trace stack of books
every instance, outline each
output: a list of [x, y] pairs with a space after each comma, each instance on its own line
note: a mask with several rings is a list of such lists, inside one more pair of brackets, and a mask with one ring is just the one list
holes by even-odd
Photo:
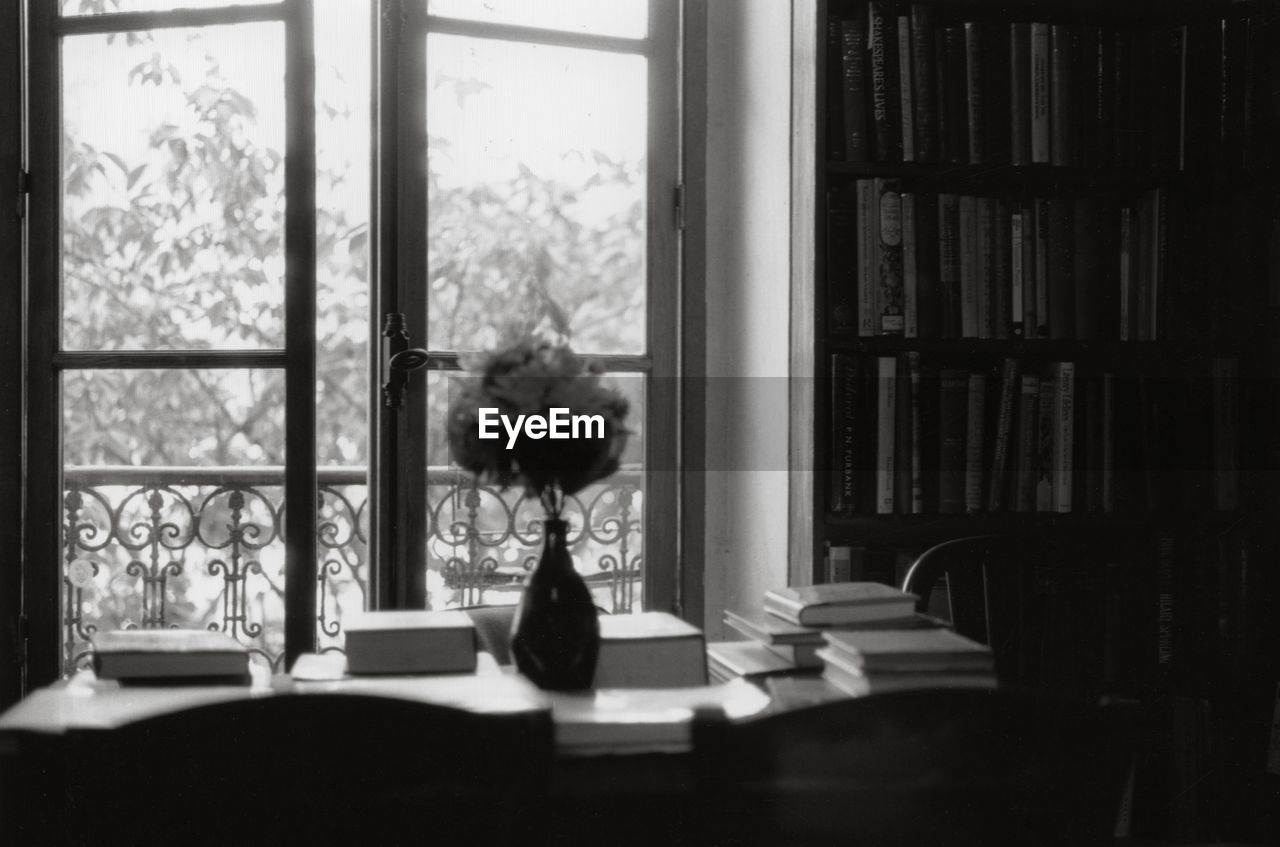
[[823, 663], [822, 677], [828, 682], [855, 696], [909, 689], [943, 687], [996, 687], [993, 661], [989, 648], [945, 628], [912, 630], [832, 630], [823, 633], [825, 645], [816, 652]]
[[872, 582], [844, 582], [813, 586], [775, 589], [765, 593], [762, 608], [747, 611], [725, 610], [724, 621], [727, 627], [747, 637], [745, 641], [714, 642], [708, 645], [708, 670], [712, 681], [725, 681], [738, 677], [756, 680], [817, 670], [824, 666], [818, 651], [826, 645], [823, 633], [834, 630], [933, 628], [942, 624], [939, 620], [914, 612], [916, 596], [884, 584]]

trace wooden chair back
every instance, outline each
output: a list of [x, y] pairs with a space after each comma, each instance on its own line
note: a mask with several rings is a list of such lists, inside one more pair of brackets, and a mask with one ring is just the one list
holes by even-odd
[[547, 712], [482, 714], [418, 702], [376, 696], [310, 693], [302, 695], [281, 694], [209, 705], [135, 722], [119, 729], [78, 732], [68, 739], [66, 769], [69, 788], [63, 813], [67, 844], [103, 843], [208, 845], [351, 844], [499, 844], [522, 832], [539, 808], [538, 795], [545, 791], [553, 753], [553, 728]]
[[695, 762], [704, 799], [701, 842], [710, 845], [866, 845], [1081, 844], [1106, 842], [1111, 835], [1129, 761], [1131, 716], [1119, 706], [1104, 707], [1017, 691], [968, 689], [901, 691], [833, 702], [732, 724], [715, 714], [700, 714], [694, 729]]

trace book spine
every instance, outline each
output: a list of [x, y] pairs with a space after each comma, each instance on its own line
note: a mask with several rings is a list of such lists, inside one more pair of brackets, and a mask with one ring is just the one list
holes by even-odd
[[1181, 142], [1180, 124], [1181, 120], [1183, 33], [1182, 26], [1156, 27], [1149, 34], [1148, 54], [1152, 80], [1147, 104], [1150, 133], [1149, 149], [1150, 165], [1155, 168], [1173, 169], [1178, 167]]
[[924, 510], [924, 479], [923, 446], [921, 416], [921, 396], [922, 378], [919, 351], [909, 351], [906, 355], [910, 396], [910, 421], [909, 425], [910, 437], [910, 514], [921, 514]]
[[969, 135], [965, 36], [963, 26], [950, 25], [941, 28], [942, 58], [940, 65], [940, 86], [943, 96], [939, 114], [941, 122], [940, 133], [943, 143], [943, 158], [947, 163], [961, 164], [969, 162]]
[[1075, 384], [1075, 367], [1073, 362], [1062, 362], [1055, 365], [1054, 417], [1057, 423], [1054, 435], [1054, 464], [1052, 472], [1053, 484], [1052, 511], [1063, 513], [1072, 512]]
[[1072, 41], [1072, 31], [1070, 26], [1065, 24], [1053, 24], [1049, 26], [1050, 46], [1050, 161], [1054, 166], [1069, 167], [1075, 163], [1076, 151], [1073, 144], [1074, 129], [1072, 120], [1074, 99]]
[[1135, 253], [1134, 242], [1133, 210], [1131, 206], [1125, 205], [1120, 208], [1119, 259], [1118, 284], [1119, 290], [1119, 340], [1126, 341], [1135, 339], [1133, 325], [1135, 286], [1133, 265]]
[[1018, 411], [1017, 483], [1014, 504], [1015, 511], [1026, 512], [1035, 510], [1035, 496], [1037, 476], [1038, 430], [1038, 414], [1039, 378], [1033, 374], [1023, 374], [1021, 378]]
[[893, 357], [877, 357], [877, 430], [876, 453], [876, 514], [893, 514], [894, 508], [895, 478], [894, 480], [897, 364]]
[[1032, 122], [1031, 23], [1014, 21], [1010, 24], [1009, 39], [1010, 107], [1009, 111], [1010, 151], [1010, 163], [1018, 167], [1032, 162]]
[[983, 67], [981, 73], [984, 151], [984, 163], [1003, 164], [1011, 161], [1011, 88], [1013, 84], [1010, 62], [1010, 32], [1008, 27], [991, 22], [984, 22], [981, 27], [982, 55], [981, 59]]
[[1077, 152], [1076, 164], [1090, 169], [1100, 165], [1100, 152], [1097, 147], [1099, 105], [1098, 101], [1100, 82], [1098, 77], [1099, 63], [1098, 59], [1101, 28], [1093, 26], [1083, 26], [1072, 29], [1073, 47], [1075, 102], [1074, 132]]
[[965, 452], [965, 512], [980, 512], [983, 507], [983, 492], [986, 394], [986, 374], [973, 372], [968, 374]]
[[993, 443], [990, 476], [987, 489], [987, 510], [993, 512], [1004, 510], [1007, 487], [1006, 472], [1014, 423], [1016, 391], [1019, 387], [1018, 360], [1007, 356], [1002, 362], [999, 401], [995, 433]]
[[938, 424], [939, 457], [938, 462], [938, 511], [942, 513], [959, 513], [965, 510], [966, 449], [966, 430], [968, 386], [968, 373], [959, 369], [943, 369], [940, 374], [939, 391]]
[[1022, 314], [1023, 336], [1027, 338], [1036, 337], [1038, 321], [1037, 310], [1038, 296], [1036, 270], [1036, 224], [1034, 202], [1024, 202], [1019, 205], [1022, 217], [1022, 252], [1021, 256], [1023, 272], [1023, 309]]
[[876, 249], [874, 237], [876, 214], [876, 204], [874, 196], [874, 184], [872, 180], [860, 179], [855, 182], [857, 225], [858, 269], [857, 280], [857, 335], [870, 336], [876, 333], [876, 274], [875, 261]]
[[845, 123], [843, 102], [842, 35], [842, 19], [834, 15], [829, 15], [826, 20], [824, 51], [824, 60], [825, 73], [823, 83], [825, 87], [826, 117], [825, 133], [827, 161], [841, 161], [846, 158], [844, 137]]
[[903, 252], [902, 240], [903, 228], [903, 215], [900, 182], [897, 178], [876, 178], [874, 182], [874, 201], [876, 205], [876, 299], [876, 333], [901, 335], [904, 331]]
[[1040, 378], [1038, 389], [1036, 484], [1035, 495], [1036, 511], [1053, 511], [1053, 495], [1054, 437], [1056, 426], [1055, 386], [1053, 370], [1049, 370]]
[[901, 126], [902, 161], [907, 162], [917, 161], [915, 140], [916, 135], [915, 122], [915, 109], [913, 101], [911, 18], [907, 15], [899, 15], [896, 22], [898, 70], [899, 110]]
[[1116, 122], [1116, 42], [1114, 30], [1102, 28], [1097, 32], [1095, 81], [1096, 91], [1094, 99], [1096, 110], [1093, 123], [1094, 135], [1092, 142], [1098, 166], [1108, 166], [1114, 163], [1112, 150], [1117, 129]]
[[[930, 193], [919, 193], [914, 195], [915, 216], [914, 239], [914, 260], [916, 280], [917, 335], [923, 338], [939, 338], [942, 334], [942, 312], [939, 269], [939, 215], [937, 195]], [[906, 256], [904, 245], [904, 261]]]
[[874, 160], [884, 162], [898, 162], [902, 156], [902, 143], [898, 112], [896, 36], [891, 35], [891, 22], [896, 23], [896, 16], [891, 14], [891, 2], [887, 0], [870, 0], [868, 7], [868, 48], [871, 101], [870, 120]]
[[857, 452], [858, 438], [857, 425], [860, 385], [856, 358], [849, 354], [837, 353], [831, 355], [832, 390], [831, 407], [831, 481], [829, 509], [833, 514], [850, 515], [857, 510], [857, 483], [858, 471]]
[[855, 298], [857, 283], [857, 217], [855, 210], [841, 205], [834, 195], [829, 195], [827, 222], [826, 311], [828, 318], [827, 331], [834, 335], [851, 334], [856, 331], [857, 309]]
[[[1011, 214], [1009, 203], [1003, 199], [995, 199], [994, 204], [994, 218], [993, 267], [990, 272], [993, 282], [993, 336], [998, 339], [1007, 339], [1013, 336], [1014, 314], [1012, 284]], [[1021, 320], [1021, 309], [1019, 304], [1017, 320]]]
[[1077, 509], [1090, 513], [1102, 511], [1102, 480], [1103, 423], [1101, 389], [1102, 381], [1101, 375], [1084, 375], [1077, 380], [1076, 391], [1075, 464], [1077, 469], [1075, 475], [1075, 505]]
[[960, 195], [948, 193], [938, 194], [938, 225], [940, 329], [942, 338], [959, 338], [962, 334], [962, 308], [960, 258], [961, 249], [960, 204]]
[[1151, 262], [1152, 266], [1150, 300], [1150, 340], [1162, 340], [1167, 337], [1167, 329], [1161, 317], [1167, 297], [1166, 285], [1168, 274], [1170, 197], [1165, 189], [1157, 188], [1152, 191], [1154, 197], [1153, 236]]
[[1102, 375], [1101, 396], [1101, 477], [1101, 510], [1108, 513], [1116, 511], [1116, 492], [1117, 483], [1116, 464], [1116, 426], [1114, 374], [1107, 372]]
[[990, 339], [995, 337], [995, 316], [997, 307], [996, 290], [996, 270], [998, 262], [998, 243], [996, 213], [996, 200], [991, 197], [978, 197], [977, 202], [977, 225], [975, 257], [976, 265], [978, 338]]
[[1024, 212], [1020, 208], [1010, 214], [1010, 247], [1009, 251], [1010, 267], [1010, 337], [1017, 338], [1023, 337], [1026, 324], [1026, 294], [1024, 252]]
[[1233, 358], [1217, 357], [1211, 361], [1211, 373], [1213, 400], [1213, 479], [1214, 508], [1221, 510], [1232, 510], [1238, 508], [1240, 471], [1239, 462], [1239, 401], [1239, 361]]
[[981, 285], [980, 268], [981, 243], [979, 235], [978, 198], [970, 195], [960, 195], [958, 202], [958, 226], [960, 317], [960, 336], [967, 338], [980, 338], [981, 321], [979, 289]]
[[938, 120], [939, 110], [939, 94], [935, 44], [938, 38], [936, 15], [932, 6], [924, 3], [913, 3], [910, 11], [912, 80], [915, 136], [915, 153], [917, 161], [933, 163], [940, 160], [940, 141]]
[[918, 251], [916, 224], [918, 219], [915, 194], [908, 192], [901, 192], [902, 231], [901, 245], [902, 261], [903, 311], [903, 335], [908, 338], [915, 338], [920, 336], [919, 325], [918, 271], [917, 260]]
[[[830, 583], [847, 582], [851, 580], [851, 570], [852, 548], [844, 545], [831, 545], [828, 541], [827, 548], [827, 555], [826, 582]], [[726, 612], [726, 623], [729, 623], [728, 617]]]
[[1029, 337], [1048, 338], [1050, 320], [1048, 272], [1049, 260], [1049, 205], [1047, 200], [1038, 197], [1034, 203], [1034, 249], [1035, 329], [1034, 333], [1029, 332]]
[[1131, 167], [1134, 161], [1132, 153], [1135, 128], [1132, 119], [1133, 106], [1131, 100], [1133, 92], [1132, 86], [1133, 70], [1132, 38], [1129, 29], [1117, 28], [1111, 32], [1114, 58], [1113, 69], [1114, 134], [1110, 148], [1110, 164], [1115, 167]]
[[983, 28], [980, 22], [964, 22], [965, 64], [968, 158], [969, 164], [981, 164], [986, 162], [985, 138], [985, 118], [983, 68]]
[[906, 354], [902, 354], [896, 366], [895, 404], [894, 471], [894, 511], [900, 514], [910, 514], [912, 510], [913, 424], [913, 386], [910, 365]]
[[1030, 26], [1030, 154], [1032, 163], [1047, 163], [1051, 162], [1050, 99], [1050, 47], [1049, 24], [1034, 21]]
[[840, 20], [838, 25], [840, 34], [841, 99], [843, 118], [843, 137], [844, 161], [861, 163], [869, 161], [870, 153], [867, 126], [865, 49], [867, 16], [860, 10], [859, 14]]
[[1101, 304], [1103, 299], [1101, 274], [1103, 259], [1101, 247], [1101, 232], [1105, 225], [1101, 201], [1094, 197], [1080, 197], [1074, 203], [1073, 242], [1074, 332], [1074, 337], [1084, 340], [1101, 338], [1102, 333], [1100, 329], [1103, 318]]
[[1058, 196], [1046, 202], [1048, 213], [1048, 251], [1047, 276], [1049, 320], [1049, 337], [1057, 339], [1070, 339], [1075, 337], [1075, 298], [1073, 232], [1074, 223], [1072, 198]]

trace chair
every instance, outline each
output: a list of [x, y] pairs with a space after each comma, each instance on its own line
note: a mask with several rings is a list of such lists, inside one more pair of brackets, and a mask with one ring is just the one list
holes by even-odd
[[66, 803], [62, 813], [66, 844], [278, 845], [283, 844], [493, 844], [507, 842], [539, 813], [539, 795], [545, 791], [553, 752], [553, 729], [548, 712], [481, 714], [407, 700], [351, 694], [280, 694], [199, 707], [139, 721], [114, 730], [77, 732], [68, 738]]
[[934, 545], [919, 555], [907, 571], [902, 588], [918, 595], [917, 610], [945, 618], [958, 633], [991, 647], [998, 677], [1002, 683], [1025, 683], [1034, 677], [1037, 656], [1033, 643], [1039, 639], [1037, 568], [1056, 559], [1057, 550], [1026, 538], [985, 535], [953, 539]]
[[975, 689], [909, 690], [827, 703], [737, 723], [727, 722], [722, 715], [700, 713], [694, 725], [694, 756], [698, 790], [703, 796], [699, 843], [712, 846], [865, 844], [870, 845], [1083, 844], [1107, 842], [1112, 832], [1128, 764], [1131, 715], [1120, 706], [1097, 706], [1018, 691]]

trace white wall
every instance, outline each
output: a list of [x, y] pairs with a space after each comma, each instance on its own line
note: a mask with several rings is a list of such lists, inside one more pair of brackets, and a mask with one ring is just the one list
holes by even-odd
[[787, 399], [789, 274], [790, 0], [708, 0], [706, 296], [707, 300], [706, 359], [708, 376], [706, 441], [705, 626], [709, 639], [723, 638], [722, 609], [758, 605], [763, 590], [787, 582]]

